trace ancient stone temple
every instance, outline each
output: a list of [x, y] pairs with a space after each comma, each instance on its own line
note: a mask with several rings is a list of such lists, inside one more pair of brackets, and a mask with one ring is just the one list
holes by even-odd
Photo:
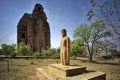
[[25, 13], [20, 20], [17, 26], [17, 44], [19, 45], [20, 42], [24, 42], [25, 44], [30, 46], [31, 53], [32, 52], [41, 51], [42, 48], [50, 47], [50, 29], [48, 21], [47, 23], [47, 18], [45, 13], [44, 10], [44, 9], [41, 4], [36, 4], [34, 8], [32, 13], [31, 14]]

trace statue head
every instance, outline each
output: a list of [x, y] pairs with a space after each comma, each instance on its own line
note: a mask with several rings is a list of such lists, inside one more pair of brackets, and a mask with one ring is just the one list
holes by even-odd
[[62, 29], [61, 31], [62, 35], [62, 37], [64, 37], [68, 34], [67, 33], [66, 29]]

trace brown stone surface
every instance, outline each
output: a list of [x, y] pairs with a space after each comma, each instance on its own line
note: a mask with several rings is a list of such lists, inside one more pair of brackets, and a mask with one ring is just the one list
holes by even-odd
[[[36, 69], [36, 76], [39, 78], [39, 80], [48, 80], [48, 78], [46, 77], [47, 75], [45, 74], [45, 72], [44, 73], [42, 69], [38, 68]], [[46, 75], [46, 76], [45, 76]]]
[[50, 72], [55, 73], [59, 75], [64, 77], [68, 76], [72, 76], [77, 75], [83, 73], [87, 72], [86, 71], [86, 67], [79, 66], [75, 65], [71, 65], [67, 66], [60, 64], [49, 64], [48, 69]]
[[45, 13], [41, 4], [36, 4], [34, 8], [32, 13], [31, 14], [25, 13], [20, 20], [17, 26], [17, 44], [19, 45], [20, 42], [24, 42], [24, 43], [29, 45], [31, 48], [31, 52], [41, 51], [42, 48], [50, 47], [50, 32], [49, 23], [47, 22], [47, 18]]
[[56, 76], [53, 75], [49, 73], [46, 69], [47, 68], [36, 68], [36, 75], [39, 79], [40, 80], [56, 80]]
[[[80, 75], [70, 76], [70, 77], [68, 76], [68, 77], [62, 77], [60, 75], [57, 75], [54, 72], [52, 73], [52, 72], [49, 72], [49, 70], [47, 70], [47, 68], [44, 69], [44, 68], [38, 68], [36, 70], [37, 73], [36, 74], [39, 77], [39, 80], [41, 80], [41, 78], [47, 78], [45, 80], [106, 80], [106, 74], [102, 72], [97, 72], [97, 71], [94, 71], [94, 72], [89, 72], [89, 73], [79, 74]], [[39, 75], [40, 75], [40, 76]], [[44, 80], [44, 79], [43, 80]]]
[[102, 72], [95, 71], [93, 72], [85, 73], [81, 75], [75, 76], [74, 75], [73, 80], [106, 80], [106, 74]]

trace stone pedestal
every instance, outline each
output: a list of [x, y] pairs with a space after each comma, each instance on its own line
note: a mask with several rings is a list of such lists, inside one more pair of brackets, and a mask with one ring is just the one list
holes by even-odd
[[44, 68], [36, 68], [36, 74], [39, 78], [39, 80], [106, 80], [106, 74], [102, 72], [94, 71], [86, 71], [86, 67], [84, 67], [76, 65], [65, 66], [60, 64], [49, 64], [48, 67]]
[[86, 67], [78, 66], [79, 65], [74, 66], [76, 65], [71, 65], [67, 66], [60, 64], [49, 64], [48, 69], [50, 72], [55, 73], [59, 75], [64, 77], [77, 75], [83, 73], [87, 72], [86, 71]]

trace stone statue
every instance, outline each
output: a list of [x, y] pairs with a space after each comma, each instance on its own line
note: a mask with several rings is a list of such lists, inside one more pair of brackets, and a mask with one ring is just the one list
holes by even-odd
[[65, 65], [69, 65], [70, 63], [70, 58], [69, 60], [70, 52], [70, 39], [67, 35], [67, 33], [66, 29], [62, 29], [61, 31], [62, 35], [62, 38], [60, 42], [60, 59], [62, 64]]

